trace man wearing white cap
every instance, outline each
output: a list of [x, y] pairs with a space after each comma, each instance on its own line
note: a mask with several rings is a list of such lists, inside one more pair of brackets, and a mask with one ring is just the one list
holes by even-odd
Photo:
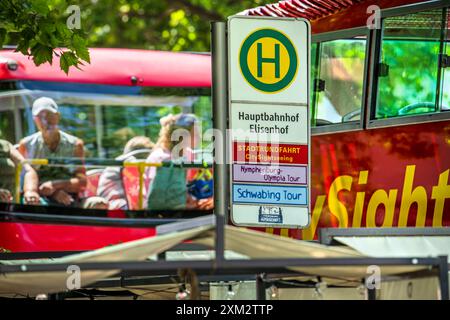
[[[64, 132], [58, 129], [58, 125], [60, 118], [59, 108], [53, 99], [46, 97], [42, 97], [34, 101], [32, 109], [32, 113], [34, 120], [39, 132], [24, 138], [19, 145], [19, 151], [25, 158], [32, 159], [65, 158], [84, 158], [84, 146], [82, 140]], [[42, 197], [46, 198], [48, 202], [52, 202], [68, 206], [77, 203], [78, 193], [85, 187], [86, 183], [85, 167], [79, 166], [74, 168], [47, 166], [42, 166], [37, 169], [39, 177], [39, 192]]]

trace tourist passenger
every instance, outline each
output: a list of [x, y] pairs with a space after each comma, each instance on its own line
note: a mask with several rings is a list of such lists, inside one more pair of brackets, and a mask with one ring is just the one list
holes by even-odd
[[[122, 167], [107, 167], [100, 176], [97, 191], [97, 195], [106, 199], [109, 203], [109, 209], [120, 209], [127, 210], [129, 209], [122, 176]], [[137, 136], [128, 141], [124, 148], [123, 154], [115, 160], [130, 162], [139, 159], [146, 159], [154, 146], [153, 142], [148, 137], [142, 136]]]
[[[15, 189], [15, 171], [18, 164], [24, 160], [23, 156], [7, 141], [0, 139], [0, 202], [12, 202], [13, 198], [12, 194]], [[38, 177], [34, 169], [28, 164], [24, 164], [23, 168], [25, 172], [24, 179], [23, 189], [24, 191], [23, 196], [25, 204], [39, 204], [38, 183]]]
[[[36, 125], [39, 131], [23, 139], [19, 145], [19, 151], [25, 158], [30, 159], [67, 158], [73, 158], [84, 159], [84, 148], [82, 140], [60, 130], [58, 126], [60, 119], [60, 115], [58, 106], [53, 99], [46, 97], [42, 97], [34, 101], [32, 109], [32, 114]], [[74, 206], [79, 204], [78, 194], [82, 191], [86, 184], [85, 167], [78, 165], [74, 167], [39, 166], [37, 170], [39, 178], [39, 193], [44, 199], [47, 204], [55, 203], [70, 206]]]
[[[187, 185], [186, 169], [177, 167], [162, 167], [158, 168], [153, 166], [146, 171], [146, 183], [148, 186], [148, 208], [157, 210], [166, 209], [211, 209], [213, 204], [212, 197], [198, 200], [188, 192]], [[176, 162], [184, 162], [193, 160], [193, 149], [198, 146], [199, 138], [198, 118], [193, 114], [180, 114], [174, 115], [170, 114], [160, 120], [161, 128], [158, 141], [153, 151], [147, 159], [147, 162], [157, 164], [165, 161]], [[178, 136], [182, 136], [182, 141], [178, 142]]]

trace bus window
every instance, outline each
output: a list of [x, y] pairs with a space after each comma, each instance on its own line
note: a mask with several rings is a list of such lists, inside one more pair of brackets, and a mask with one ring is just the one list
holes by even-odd
[[0, 89], [1, 92], [0, 97], [0, 138], [8, 141], [13, 144], [17, 143], [17, 139], [21, 137], [22, 133], [21, 112], [24, 108], [26, 102], [21, 95], [17, 89], [12, 91], [5, 88], [7, 90]]
[[212, 125], [211, 108], [211, 101], [209, 96], [189, 96], [185, 97], [181, 96], [173, 97], [156, 97], [148, 98], [149, 104], [145, 106], [122, 105], [102, 106], [101, 113], [102, 121], [96, 121], [101, 123], [101, 127], [97, 124], [97, 130], [100, 130], [102, 138], [101, 141], [102, 145], [100, 149], [103, 153], [99, 157], [114, 158], [120, 155], [126, 142], [135, 136], [147, 136], [155, 143], [158, 139], [160, 125], [159, 120], [164, 116], [170, 113], [174, 114], [184, 112], [191, 112], [196, 113], [202, 123], [203, 132]]
[[378, 97], [375, 118], [379, 119], [399, 116], [435, 112], [438, 66], [438, 57], [440, 50], [440, 40], [442, 28], [442, 10], [434, 10], [395, 17], [390, 17], [383, 20], [383, 34], [378, 77]]
[[316, 79], [318, 78], [317, 74], [318, 70], [317, 65], [319, 50], [318, 51], [319, 46], [318, 43], [312, 43], [311, 46], [311, 62], [310, 79], [312, 79], [312, 81], [310, 85], [310, 104], [312, 112], [313, 112], [311, 116], [311, 125], [313, 126], [315, 125], [315, 121], [314, 110], [313, 106], [315, 106], [315, 97], [316, 99], [315, 91], [315, 87]]
[[179, 108], [175, 107], [173, 111], [171, 108], [165, 107], [147, 108], [132, 106], [104, 106], [102, 109], [104, 126], [103, 131], [103, 148], [108, 158], [114, 158], [121, 154], [124, 146], [128, 140], [135, 136], [149, 136], [153, 141], [157, 138], [160, 126], [159, 121], [160, 118], [171, 112], [180, 112]]
[[0, 110], [0, 139], [6, 140], [10, 142], [14, 143], [15, 139], [14, 120], [14, 116], [13, 111], [4, 111]]
[[[194, 112], [202, 122], [202, 133], [212, 127], [211, 101], [209, 89], [199, 88], [190, 89], [186, 88], [155, 88], [143, 90], [142, 94], [129, 94], [87, 93], [80, 90], [64, 91], [56, 91], [57, 85], [51, 91], [43, 90], [48, 86], [48, 82], [39, 87], [39, 82], [34, 82], [35, 89], [13, 90], [4, 94], [0, 99], [0, 134], [13, 143], [18, 143], [21, 138], [33, 134], [36, 130], [31, 113], [31, 107], [34, 100], [42, 96], [52, 97], [58, 103], [61, 116], [59, 125], [61, 130], [83, 139], [85, 150], [85, 157], [113, 159], [122, 154], [123, 148], [127, 141], [136, 136], [148, 136], [152, 141], [157, 142], [160, 127], [159, 119], [169, 113]], [[20, 126], [15, 126], [15, 119]], [[76, 89], [76, 85], [71, 86]]]
[[96, 127], [94, 107], [86, 105], [80, 105], [68, 103], [59, 103], [59, 110], [61, 115], [60, 126], [63, 130], [75, 136], [83, 139], [85, 150], [85, 157], [94, 157], [101, 156], [96, 153], [98, 147], [96, 144]]
[[[361, 36], [347, 39], [343, 39], [321, 42], [319, 46], [318, 60], [316, 57], [316, 70], [313, 68], [316, 74], [313, 84], [314, 88], [313, 106], [315, 125], [318, 126], [359, 120], [362, 101], [363, 89], [364, 67], [366, 48], [366, 36]], [[313, 51], [313, 55], [318, 53]]]
[[[170, 113], [195, 113], [200, 121], [200, 140], [205, 131], [212, 128], [212, 116], [210, 88], [151, 88], [139, 94], [124, 94], [94, 93], [78, 91], [53, 91], [24, 89], [5, 91], [0, 96], [0, 138], [16, 144], [24, 137], [35, 133], [36, 129], [31, 111], [33, 101], [41, 97], [51, 97], [58, 105], [60, 120], [58, 126], [60, 130], [83, 140], [85, 149], [84, 157], [88, 159], [86, 163], [80, 164], [77, 158], [69, 159], [65, 156], [50, 157], [51, 162], [44, 164], [33, 164], [38, 173], [45, 179], [49, 177], [64, 176], [56, 179], [66, 179], [77, 168], [84, 167], [87, 171], [87, 184], [86, 189], [74, 194], [76, 206], [83, 206], [83, 200], [96, 194], [100, 176], [94, 169], [103, 169], [111, 164], [103, 161], [93, 164], [93, 158], [114, 159], [123, 154], [126, 143], [135, 136], [144, 136], [157, 143], [161, 127], [160, 119]], [[124, 181], [132, 186], [131, 198], [136, 203], [139, 193], [139, 176], [136, 168], [128, 168], [119, 171]], [[205, 139], [202, 146], [198, 146], [192, 153], [192, 160], [204, 160], [208, 163], [212, 161], [210, 151], [203, 149], [211, 144], [210, 140]], [[184, 169], [189, 182], [196, 177], [196, 171], [192, 169]], [[140, 150], [140, 153], [132, 154], [140, 159], [147, 159], [149, 150]], [[37, 158], [46, 158], [45, 154], [41, 153]], [[20, 198], [20, 194], [14, 195]], [[49, 205], [55, 204], [50, 201]]]

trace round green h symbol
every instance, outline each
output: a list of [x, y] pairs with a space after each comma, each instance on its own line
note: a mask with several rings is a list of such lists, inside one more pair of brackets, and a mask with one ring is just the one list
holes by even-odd
[[[279, 31], [272, 29], [262, 29], [254, 32], [245, 39], [241, 47], [239, 54], [239, 62], [242, 74], [249, 84], [256, 89], [268, 93], [274, 93], [284, 89], [290, 85], [296, 74], [298, 67], [297, 53], [292, 43], [288, 37]], [[263, 38], [272, 38], [280, 42], [287, 52], [289, 57], [289, 64], [287, 73], [281, 78], [280, 71], [281, 67], [280, 50], [280, 43], [274, 43], [274, 56], [263, 56], [263, 41], [257, 41]], [[257, 78], [262, 78], [263, 74], [263, 64], [274, 64], [274, 78], [280, 78], [279, 81], [272, 83], [267, 83]], [[248, 63], [250, 47], [256, 42], [256, 70], [256, 74], [251, 72]]]

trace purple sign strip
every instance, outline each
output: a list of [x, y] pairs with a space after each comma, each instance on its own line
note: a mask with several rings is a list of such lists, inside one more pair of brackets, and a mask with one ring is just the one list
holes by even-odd
[[307, 166], [282, 166], [284, 165], [271, 166], [247, 164], [233, 164], [233, 181], [261, 183], [278, 184], [288, 184], [301, 185], [307, 183]]

